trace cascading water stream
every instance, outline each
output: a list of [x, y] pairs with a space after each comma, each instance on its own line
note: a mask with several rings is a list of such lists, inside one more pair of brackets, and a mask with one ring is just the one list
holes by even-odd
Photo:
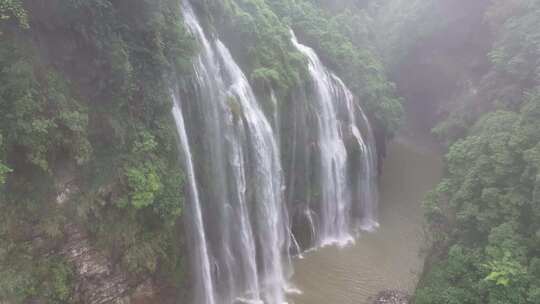
[[197, 182], [201, 192], [201, 223], [194, 214], [188, 221], [193, 230], [203, 229], [198, 234], [208, 236], [208, 249], [200, 248], [200, 242], [195, 243], [196, 262], [209, 260], [210, 268], [204, 263], [193, 263], [194, 272], [200, 274], [201, 281], [196, 283], [197, 304], [230, 303], [256, 303], [285, 304], [286, 272], [290, 242], [289, 220], [283, 200], [283, 180], [278, 145], [271, 126], [261, 109], [247, 80], [227, 49], [218, 39], [208, 40], [190, 4], [185, 0], [182, 10], [186, 24], [201, 46], [201, 51], [194, 65], [196, 78], [193, 82], [193, 101], [186, 106], [194, 116], [189, 118], [197, 124], [186, 123], [187, 132], [199, 143], [196, 156], [198, 167], [203, 177]]
[[360, 223], [360, 227], [362, 230], [371, 231], [379, 227], [378, 218], [378, 206], [379, 196], [377, 180], [378, 179], [377, 154], [375, 139], [371, 126], [367, 117], [362, 109], [358, 107], [361, 120], [367, 131], [367, 141], [364, 146], [365, 152], [362, 161], [363, 174], [360, 180], [360, 187], [358, 187], [358, 197], [361, 197], [363, 216]]
[[[331, 74], [332, 79], [337, 85], [336, 93], [345, 104], [348, 115], [348, 119], [351, 134], [355, 140], [360, 150], [360, 159], [358, 168], [361, 173], [356, 188], [356, 198], [360, 203], [361, 218], [357, 224], [358, 228], [368, 231], [372, 231], [380, 226], [377, 221], [378, 190], [377, 183], [378, 174], [377, 169], [377, 158], [375, 140], [371, 126], [362, 108], [355, 103], [353, 94], [347, 88], [341, 79], [335, 75]], [[365, 131], [366, 138], [364, 138], [357, 123], [357, 113], [360, 119], [360, 125]]]
[[185, 167], [189, 186], [189, 190], [191, 202], [190, 214], [194, 222], [194, 235], [196, 236], [195, 247], [197, 251], [195, 255], [197, 262], [200, 266], [200, 270], [198, 273], [197, 283], [202, 289], [199, 295], [199, 303], [204, 304], [215, 304], [213, 283], [210, 268], [210, 261], [200, 202], [199, 194], [197, 186], [195, 173], [189, 141], [186, 132], [184, 120], [179, 101], [177, 99], [176, 94], [173, 93], [173, 114], [179, 136], [180, 145], [183, 151], [185, 162]]
[[347, 185], [347, 151], [343, 140], [331, 90], [331, 78], [313, 50], [299, 43], [293, 34], [293, 43], [309, 60], [309, 70], [315, 84], [318, 133], [319, 133], [318, 144], [320, 151], [320, 164], [321, 168], [320, 179], [321, 190], [322, 194], [320, 210], [320, 237], [318, 245], [322, 246], [333, 243], [345, 244], [351, 241], [352, 237], [349, 233], [349, 220], [350, 196]]
[[[378, 226], [376, 218], [377, 195], [378, 191], [376, 182], [377, 172], [376, 154], [374, 140], [369, 122], [360, 107], [356, 108], [353, 95], [339, 78], [330, 72], [322, 63], [313, 49], [299, 43], [293, 32], [291, 31], [293, 45], [303, 54], [307, 57], [314, 90], [312, 105], [315, 109], [317, 124], [317, 142], [319, 154], [319, 184], [321, 195], [318, 209], [318, 221], [316, 241], [316, 246], [322, 246], [335, 243], [344, 245], [354, 240], [353, 233], [355, 226], [365, 230], [372, 230]], [[367, 135], [367, 143], [364, 138], [357, 123], [357, 114], [361, 119], [361, 126]], [[351, 140], [359, 151], [353, 155], [349, 152]], [[353, 177], [350, 171], [351, 166], [361, 172]], [[352, 218], [355, 214], [359, 217], [359, 221]], [[311, 215], [311, 210], [307, 209], [305, 213]], [[311, 216], [307, 220], [313, 223]]]

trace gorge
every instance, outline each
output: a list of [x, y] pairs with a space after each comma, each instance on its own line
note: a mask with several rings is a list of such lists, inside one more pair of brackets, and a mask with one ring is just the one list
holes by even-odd
[[364, 304], [385, 303], [540, 304], [540, 34], [540, 0], [0, 0], [0, 304]]

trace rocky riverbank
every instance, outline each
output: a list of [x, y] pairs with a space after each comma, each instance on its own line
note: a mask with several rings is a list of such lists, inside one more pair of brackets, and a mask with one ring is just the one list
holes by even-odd
[[373, 304], [407, 304], [411, 303], [410, 300], [410, 296], [406, 293], [401, 291], [393, 290], [388, 290], [380, 292], [374, 299]]

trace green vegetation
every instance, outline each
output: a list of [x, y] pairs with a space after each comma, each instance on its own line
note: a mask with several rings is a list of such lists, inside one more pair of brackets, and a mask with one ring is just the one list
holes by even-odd
[[[25, 29], [29, 27], [28, 22], [28, 17], [25, 9], [24, 9], [20, 0], [0, 0], [0, 26], [2, 23], [6, 23], [10, 21], [10, 19], [15, 19], [19, 26]], [[2, 33], [0, 30], [0, 36]]]
[[3, 67], [2, 71], [5, 76], [0, 91], [2, 98], [1, 110], [4, 118], [1, 123], [2, 133], [6, 136], [5, 145], [9, 148], [16, 148], [26, 152], [18, 155], [24, 155], [26, 162], [48, 172], [51, 170], [51, 160], [54, 154], [63, 150], [80, 164], [86, 162], [90, 156], [90, 148], [87, 136], [88, 115], [86, 109], [75, 99], [70, 95], [67, 84], [58, 74], [45, 68], [38, 72], [37, 64], [32, 60], [33, 56], [24, 54], [24, 48], [11, 44], [0, 45], [2, 52], [0, 56], [0, 63]]
[[536, 30], [540, 24], [540, 1], [494, 1], [487, 14], [495, 39], [494, 48], [489, 55], [493, 67], [482, 80], [483, 86], [475, 99], [467, 99], [451, 113], [448, 119], [434, 130], [442, 139], [450, 144], [446, 157], [447, 175], [426, 201], [426, 215], [433, 235], [435, 259], [416, 293], [416, 304], [441, 303], [540, 303], [540, 293], [540, 162], [540, 93], [538, 89], [540, 82], [540, 40]]
[[[41, 295], [58, 304], [64, 301], [70, 296], [71, 288], [69, 280], [71, 271], [60, 258], [51, 258], [43, 254], [49, 248], [42, 248], [29, 244], [29, 236], [36, 233], [32, 229], [37, 229], [39, 237], [54, 240], [61, 234], [59, 228], [65, 220], [63, 215], [54, 211], [54, 205], [42, 198], [52, 192], [55, 158], [61, 155], [81, 165], [88, 161], [91, 151], [87, 136], [88, 115], [83, 105], [74, 97], [67, 84], [57, 72], [39, 63], [28, 42], [15, 39], [11, 31], [18, 31], [18, 26], [5, 25], [6, 31], [2, 27], [3, 38], [0, 44], [0, 114], [3, 118], [0, 124], [0, 131], [3, 135], [0, 157], [3, 161], [7, 161], [9, 168], [0, 163], [0, 183], [7, 182], [0, 196], [0, 295], [16, 302]], [[41, 252], [41, 256], [36, 257], [34, 252]]]
[[230, 43], [231, 48], [238, 56], [239, 61], [244, 67], [256, 87], [268, 90], [272, 88], [281, 93], [285, 94], [289, 90], [300, 83], [302, 76], [306, 74], [305, 65], [301, 55], [291, 47], [289, 30], [286, 26], [271, 9], [267, 2], [263, 0], [227, 0], [225, 1], [209, 1], [208, 9], [213, 17], [214, 26]]
[[31, 256], [27, 255], [17, 256], [4, 256], [0, 255], [1, 259], [16, 263], [7, 270], [0, 272], [3, 278], [0, 282], [0, 294], [5, 295], [10, 295], [9, 299], [17, 303], [21, 303], [29, 298], [45, 298], [52, 303], [68, 303], [73, 289], [72, 283], [73, 271], [61, 258], [41, 258], [36, 261]]
[[[195, 48], [192, 39], [184, 29], [178, 1], [114, 1], [103, 0], [81, 1], [59, 1], [43, 6], [28, 2], [25, 10], [20, 1], [4, 0], [0, 3], [0, 84], [0, 144], [0, 182], [2, 189], [0, 204], [0, 299], [18, 303], [34, 299], [50, 303], [73, 303], [73, 271], [60, 253], [68, 224], [75, 224], [87, 232], [92, 242], [117, 261], [131, 274], [157, 275], [176, 285], [181, 278], [182, 262], [177, 243], [177, 220], [181, 214], [183, 201], [181, 165], [178, 160], [176, 132], [170, 112], [171, 104], [167, 78], [174, 73], [188, 73]], [[69, 185], [75, 185], [77, 191], [70, 194], [68, 202], [57, 202], [57, 196]]]
[[358, 98], [373, 118], [374, 124], [381, 130], [391, 137], [399, 126], [403, 112], [400, 99], [395, 95], [395, 86], [387, 80], [385, 68], [377, 54], [375, 43], [371, 37], [370, 22], [368, 12], [346, 5], [340, 10], [331, 12], [318, 5], [316, 1], [303, 0], [299, 1], [283, 0], [268, 0], [276, 12], [297, 34], [306, 44], [315, 49], [324, 62], [341, 77]]
[[297, 1], [283, 0], [229, 0], [225, 1], [207, 0], [204, 8], [210, 12], [213, 24], [224, 38], [255, 86], [266, 94], [273, 87], [281, 101], [287, 98], [293, 89], [307, 79], [306, 62], [291, 44], [289, 29], [293, 29], [303, 41], [318, 52], [323, 61], [343, 79], [372, 117], [379, 130], [391, 137], [398, 127], [402, 116], [401, 100], [395, 95], [395, 86], [387, 80], [385, 69], [377, 53], [375, 42], [371, 37], [370, 22], [367, 11], [359, 9], [350, 3], [330, 12], [324, 4], [308, 0]]
[[[436, 236], [437, 246], [443, 247], [451, 245], [450, 254], [435, 266], [425, 279], [426, 286], [417, 292], [417, 303], [461, 303], [537, 303], [533, 294], [539, 290], [540, 277], [532, 271], [538, 262], [535, 258], [539, 252], [540, 211], [538, 198], [540, 170], [540, 138], [537, 131], [540, 126], [540, 95], [536, 93], [527, 96], [520, 113], [500, 111], [485, 115], [470, 131], [468, 136], [452, 145], [447, 155], [448, 175], [429, 200], [428, 217]], [[452, 293], [442, 292], [453, 289]]]

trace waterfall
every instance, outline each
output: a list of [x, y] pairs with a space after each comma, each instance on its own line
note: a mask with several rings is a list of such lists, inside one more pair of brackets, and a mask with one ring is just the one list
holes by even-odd
[[371, 126], [367, 117], [362, 109], [358, 107], [362, 124], [365, 126], [367, 137], [367, 143], [363, 146], [362, 169], [363, 173], [360, 182], [358, 197], [360, 197], [362, 204], [362, 210], [363, 216], [361, 219], [359, 228], [368, 231], [372, 231], [379, 227], [378, 218], [378, 204], [379, 196], [377, 180], [378, 178], [378, 171], [377, 164], [378, 164], [375, 138]]
[[177, 99], [176, 94], [172, 94], [174, 103], [173, 106], [173, 114], [179, 135], [180, 145], [184, 153], [185, 165], [189, 188], [189, 192], [191, 201], [190, 215], [194, 223], [194, 234], [196, 238], [194, 246], [197, 252], [194, 255], [196, 263], [200, 265], [200, 271], [195, 275], [200, 276], [196, 279], [198, 284], [202, 289], [198, 295], [199, 299], [198, 303], [205, 304], [215, 304], [213, 282], [211, 277], [210, 264], [210, 257], [208, 253], [208, 249], [201, 208], [200, 203], [199, 195], [189, 142], [185, 129], [185, 125], [183, 115], [179, 106], [179, 102]]
[[[343, 245], [353, 241], [353, 234], [355, 227], [370, 231], [378, 226], [376, 217], [377, 193], [377, 167], [374, 139], [370, 124], [360, 107], [355, 105], [354, 96], [341, 80], [324, 66], [313, 49], [299, 43], [293, 32], [291, 31], [293, 45], [308, 59], [308, 65], [313, 87], [312, 105], [316, 116], [317, 132], [316, 136], [317, 140], [319, 158], [317, 163], [319, 172], [318, 177], [318, 185], [321, 192], [317, 209], [318, 221], [316, 241], [316, 246], [322, 246], [335, 243]], [[367, 136], [363, 137], [359, 128], [362, 128]], [[311, 210], [306, 210], [305, 214], [311, 215]], [[357, 115], [360, 119], [360, 124], [357, 123]], [[310, 215], [309, 222], [314, 222]]]
[[[192, 139], [196, 170], [201, 172], [196, 185], [194, 174], [187, 173], [195, 194], [198, 186], [201, 202], [192, 195], [191, 202], [193, 211], [186, 220], [196, 236], [190, 247], [196, 257], [193, 262], [193, 272], [201, 276], [195, 286], [196, 304], [233, 303], [259, 303], [278, 304], [285, 303], [286, 274], [290, 242], [290, 235], [288, 215], [283, 199], [283, 181], [278, 144], [271, 125], [263, 113], [247, 80], [228, 50], [220, 40], [207, 38], [190, 4], [186, 1], [182, 4], [185, 23], [200, 44], [201, 50], [194, 64], [195, 77], [191, 94], [182, 100], [187, 119], [182, 127], [180, 109], [174, 110], [179, 129], [185, 129]], [[187, 140], [181, 140], [185, 150], [190, 151]]]
[[[325, 68], [313, 50], [299, 43], [293, 34], [293, 45], [309, 59], [309, 69], [313, 85], [310, 90], [300, 90], [300, 99], [291, 112], [280, 112], [276, 94], [271, 90], [270, 98], [272, 113], [270, 121], [265, 115], [249, 83], [227, 48], [219, 39], [206, 35], [190, 3], [186, 0], [181, 6], [186, 25], [200, 45], [200, 53], [194, 60], [192, 77], [184, 79], [182, 89], [173, 94], [174, 103], [173, 112], [184, 156], [190, 200], [186, 207], [185, 219], [192, 262], [194, 304], [234, 304], [241, 303], [286, 304], [286, 292], [297, 291], [286, 281], [291, 272], [291, 251], [301, 257], [301, 245], [293, 231], [285, 202], [285, 178], [281, 163], [281, 138], [290, 160], [287, 181], [290, 185], [286, 198], [295, 215], [304, 218], [311, 242], [316, 247], [334, 243], [343, 245], [352, 242], [355, 228], [370, 230], [376, 227], [377, 179], [376, 156], [373, 134], [368, 120], [351, 93], [340, 79]], [[292, 137], [281, 135], [280, 130], [287, 130], [287, 122], [293, 126]], [[320, 195], [308, 194], [304, 200], [302, 192], [307, 190], [320, 191]], [[309, 108], [314, 113], [313, 117], [306, 114]]]
[[[343, 100], [348, 114], [348, 121], [350, 126], [351, 134], [360, 150], [360, 159], [357, 168], [360, 173], [356, 187], [356, 200], [360, 202], [360, 220], [355, 225], [362, 230], [372, 231], [380, 226], [377, 220], [378, 191], [377, 180], [378, 176], [377, 165], [377, 157], [375, 140], [371, 126], [363, 110], [359, 105], [355, 103], [353, 94], [347, 88], [341, 79], [340, 79], [332, 73], [332, 77], [337, 86], [338, 99]], [[359, 127], [365, 130], [366, 139], [363, 137]], [[360, 119], [360, 124], [357, 123], [357, 115]]]

